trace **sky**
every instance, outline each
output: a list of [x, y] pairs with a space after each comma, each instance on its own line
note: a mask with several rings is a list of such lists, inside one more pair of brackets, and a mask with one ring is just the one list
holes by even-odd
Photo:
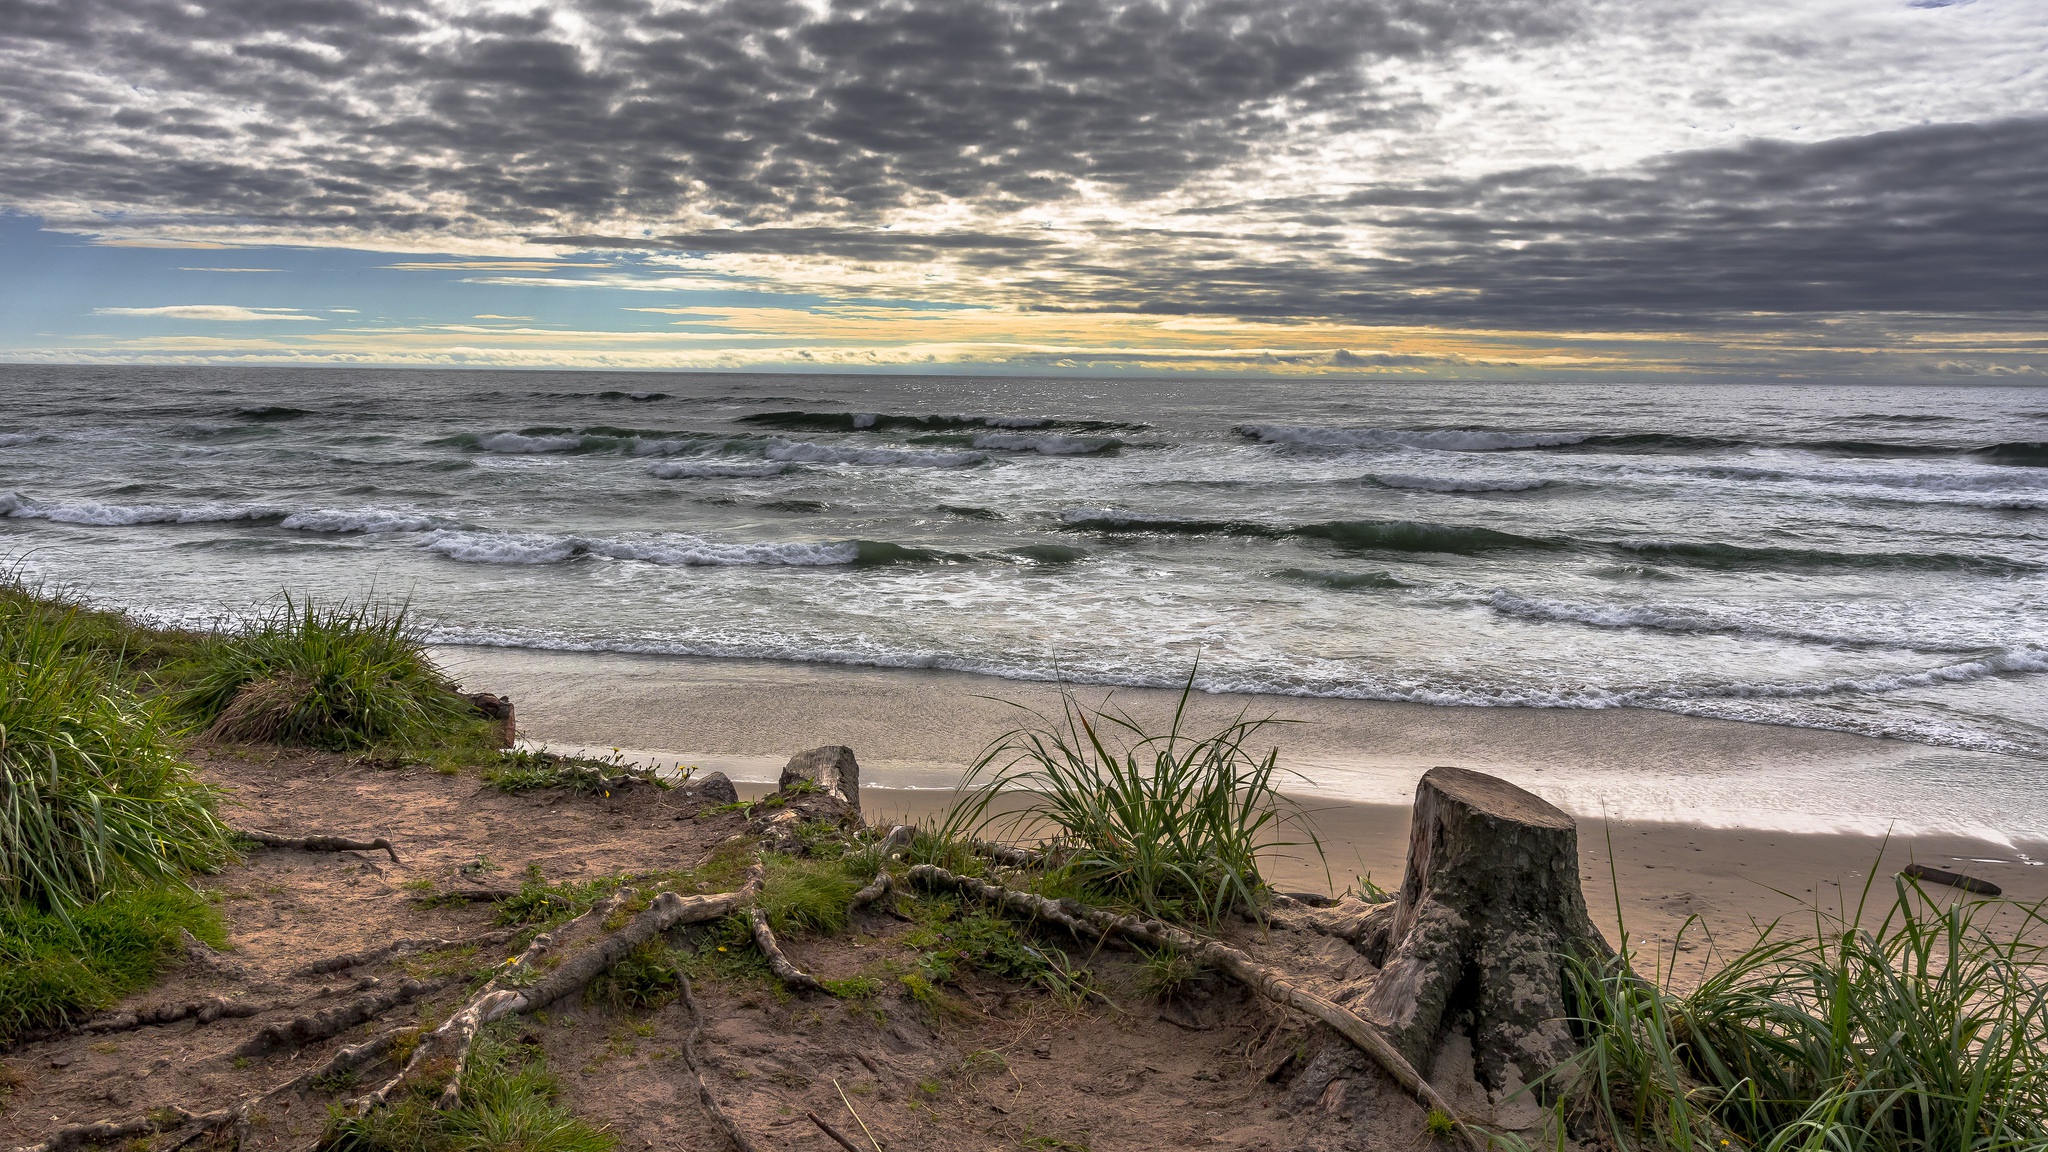
[[2038, 0], [1056, 0], [559, 0], [0, 0], [0, 361], [812, 370], [2048, 383], [2048, 4]]

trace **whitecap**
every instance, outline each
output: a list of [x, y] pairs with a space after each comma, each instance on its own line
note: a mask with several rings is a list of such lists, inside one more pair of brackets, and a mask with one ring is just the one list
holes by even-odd
[[581, 447], [584, 439], [576, 435], [527, 435], [511, 432], [502, 432], [479, 437], [476, 442], [477, 449], [490, 452], [517, 454], [532, 454], [571, 451]]

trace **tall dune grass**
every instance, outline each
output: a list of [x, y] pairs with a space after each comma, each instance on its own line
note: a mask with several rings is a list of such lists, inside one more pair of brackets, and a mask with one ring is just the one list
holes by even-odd
[[287, 596], [269, 613], [244, 626], [209, 636], [186, 665], [176, 670], [182, 685], [178, 701], [212, 737], [229, 740], [295, 743], [330, 749], [350, 749], [376, 745], [422, 746], [475, 723], [473, 712], [429, 659], [404, 610], [367, 602], [326, 604]]
[[[1051, 851], [1060, 880], [1164, 918], [1213, 924], [1234, 909], [1256, 907], [1264, 884], [1258, 864], [1261, 853], [1304, 845], [1321, 848], [1296, 805], [1280, 794], [1277, 750], [1258, 755], [1251, 743], [1272, 720], [1238, 717], [1206, 736], [1186, 732], [1193, 679], [1192, 672], [1165, 731], [1153, 732], [1123, 711], [1089, 710], [1064, 693], [1061, 716], [1014, 729], [993, 741], [968, 771], [962, 798], [946, 816], [943, 827], [954, 834], [993, 826], [1055, 833]], [[1293, 829], [1303, 839], [1285, 839]]]
[[78, 639], [75, 612], [59, 602], [39, 600], [15, 583], [0, 598], [0, 905], [53, 912], [61, 917], [124, 884], [177, 880], [190, 870], [212, 867], [231, 855], [227, 833], [214, 814], [215, 796], [179, 758], [170, 737], [173, 725], [162, 703], [141, 697], [120, 682], [112, 662]]
[[1585, 1048], [1552, 1076], [1581, 1116], [1618, 1148], [1721, 1152], [1732, 1148], [1840, 1152], [2034, 1152], [2048, 1148], [2048, 946], [2042, 905], [1959, 899], [1945, 904], [1901, 878], [1889, 905], [1867, 922], [1860, 912], [1833, 920], [1818, 916], [1811, 934], [1768, 934], [1723, 962], [1690, 992], [1635, 976], [1618, 960], [1602, 968], [1578, 963], [1570, 972]]

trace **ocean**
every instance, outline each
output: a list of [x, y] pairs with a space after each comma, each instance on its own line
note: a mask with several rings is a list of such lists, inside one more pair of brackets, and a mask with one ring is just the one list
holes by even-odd
[[1985, 757], [2036, 781], [2048, 774], [2048, 388], [1445, 383], [1430, 381], [1085, 379], [0, 365], [0, 559], [159, 621], [203, 622], [255, 611], [284, 592], [403, 600], [438, 643], [955, 669], [1006, 678], [1158, 686], [1194, 679], [1209, 690], [1501, 707], [1642, 708], [1883, 736]]

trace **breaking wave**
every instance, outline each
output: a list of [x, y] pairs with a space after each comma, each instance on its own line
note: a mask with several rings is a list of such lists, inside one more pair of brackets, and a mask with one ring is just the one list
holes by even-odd
[[1276, 578], [1319, 586], [1340, 591], [1350, 591], [1368, 589], [1403, 589], [1421, 587], [1419, 583], [1403, 579], [1387, 571], [1349, 572], [1315, 569], [1287, 568], [1270, 573]]
[[514, 565], [557, 564], [590, 556], [671, 566], [706, 567], [754, 566], [785, 567], [876, 566], [957, 561], [965, 558], [954, 554], [884, 541], [784, 542], [739, 543], [710, 541], [686, 536], [664, 536], [640, 539], [525, 533], [493, 533], [466, 531], [437, 531], [422, 541], [421, 548], [463, 562]]
[[1319, 539], [1348, 549], [1465, 554], [1508, 549], [1550, 550], [1565, 546], [1562, 542], [1513, 534], [1486, 528], [1406, 520], [1345, 520], [1296, 525], [1280, 525], [1251, 521], [1198, 519], [1099, 509], [1076, 509], [1062, 514], [1063, 526], [1071, 530], [1111, 533], [1154, 533], [1194, 536], [1228, 536]]
[[1734, 620], [1697, 609], [1646, 604], [1624, 605], [1575, 602], [1555, 598], [1527, 596], [1499, 588], [1485, 600], [1491, 609], [1504, 616], [1537, 621], [1574, 623], [1601, 628], [1623, 629], [1638, 628], [1685, 635], [1734, 635], [1854, 648], [1882, 647], [1937, 653], [1978, 653], [1991, 646], [1980, 644], [1964, 645], [1888, 640]]

